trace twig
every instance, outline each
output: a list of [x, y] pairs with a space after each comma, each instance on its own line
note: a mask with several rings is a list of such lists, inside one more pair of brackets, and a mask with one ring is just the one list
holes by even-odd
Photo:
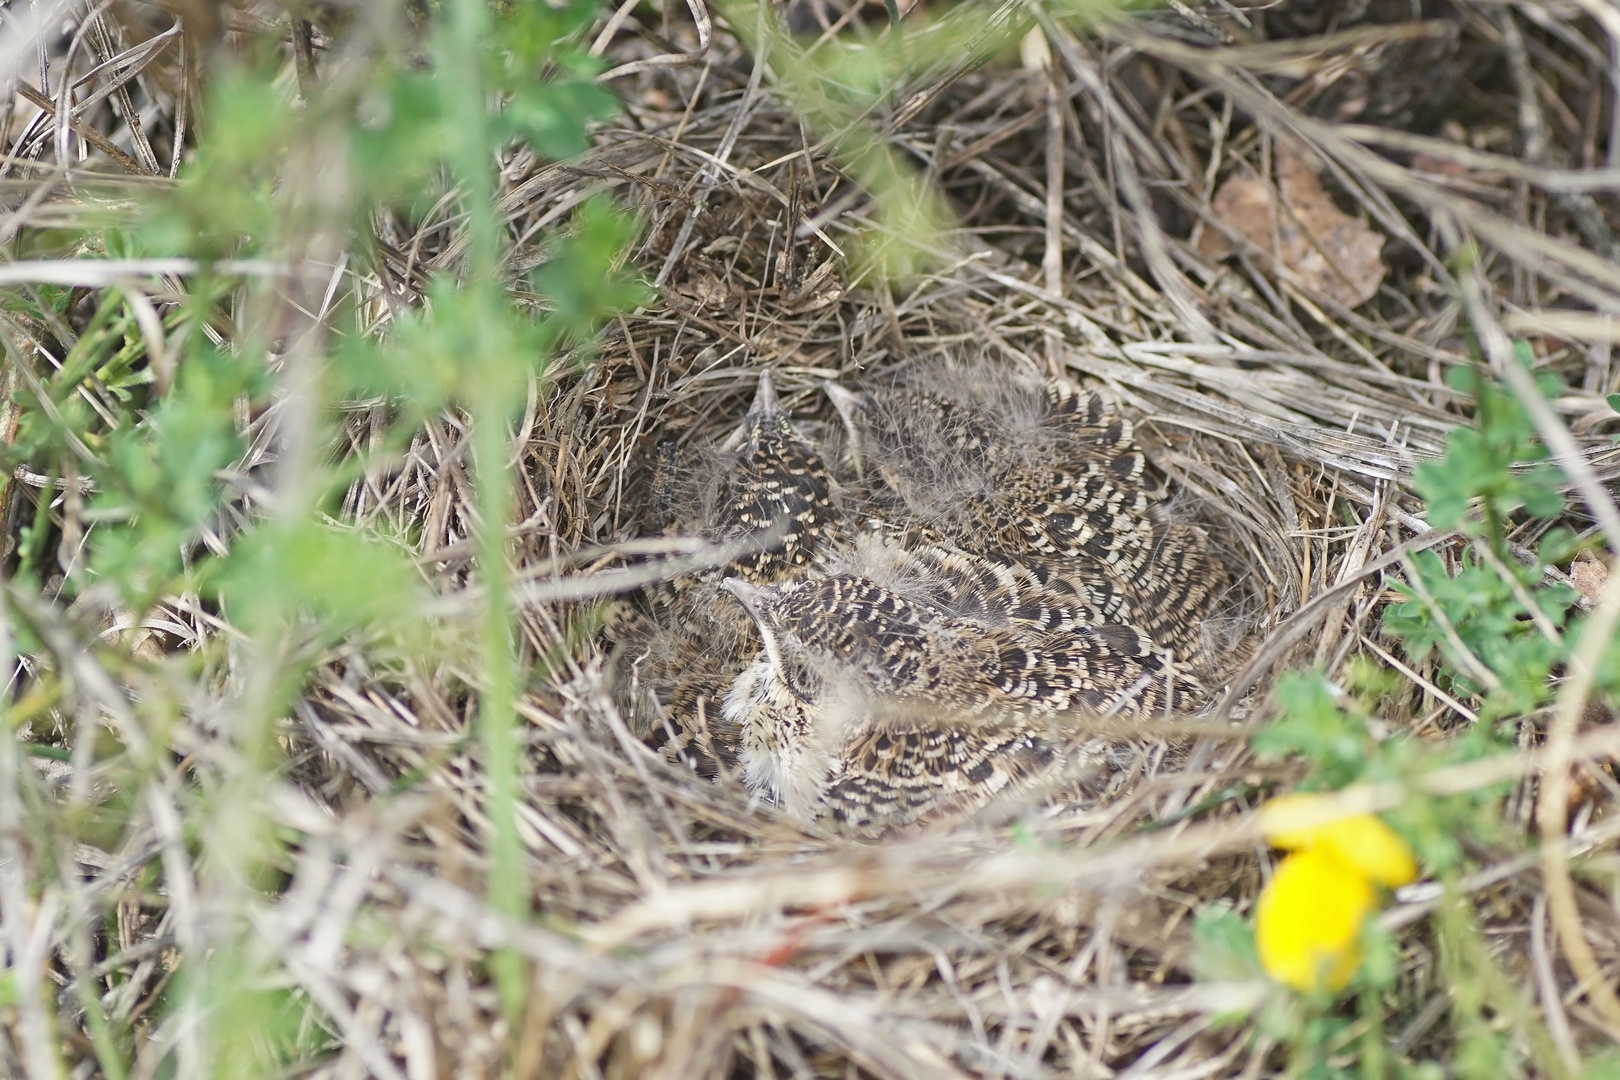
[[[93, 288], [110, 287], [130, 278], [191, 275], [207, 270], [221, 275], [270, 278], [295, 276], [289, 266], [265, 260], [243, 260], [223, 259], [206, 262], [187, 258], [108, 259], [82, 259], [26, 260], [0, 264], [0, 286], [24, 283], [34, 283]], [[317, 265], [304, 268], [303, 274], [325, 276]]]
[[1335, 609], [1336, 603], [1356, 590], [1365, 579], [1401, 562], [1412, 553], [1438, 545], [1459, 535], [1457, 530], [1434, 530], [1408, 540], [1395, 549], [1365, 564], [1350, 578], [1314, 597], [1271, 634], [1258, 654], [1233, 680], [1215, 710], [1216, 715], [1227, 716], [1232, 707], [1283, 654], [1314, 627], [1319, 619]]
[[[122, 166], [127, 171], [135, 175], [148, 176], [152, 174], [97, 131], [75, 117], [69, 117], [68, 124], [72, 131]], [[25, 82], [19, 81], [17, 85], [17, 93], [46, 112], [54, 118], [58, 115], [55, 103]]]
[[1575, 736], [1604, 650], [1611, 644], [1620, 616], [1620, 559], [1613, 559], [1599, 603], [1583, 624], [1580, 642], [1569, 663], [1570, 674], [1558, 696], [1555, 713], [1548, 730], [1537, 815], [1542, 845], [1542, 871], [1553, 921], [1565, 953], [1591, 1004], [1612, 1028], [1620, 1031], [1620, 1001], [1605, 977], [1583, 931], [1568, 865], [1566, 826], [1570, 771], [1575, 760]]
[[[602, 598], [630, 592], [648, 585], [687, 574], [724, 566], [746, 553], [768, 549], [785, 535], [786, 524], [778, 524], [769, 529], [719, 545], [709, 546], [691, 555], [652, 562], [641, 566], [605, 571], [598, 571], [566, 577], [519, 581], [511, 589], [512, 601], [517, 608], [524, 609], [544, 604]], [[482, 588], [473, 585], [431, 607], [436, 615], [466, 614], [481, 602]]]
[[[957, 897], [1036, 887], [1098, 889], [1114, 887], [1156, 866], [1193, 865], [1223, 852], [1242, 850], [1263, 838], [1258, 814], [1187, 825], [1178, 831], [1147, 834], [1106, 848], [997, 852], [974, 860], [944, 859], [937, 845], [926, 840], [893, 840], [859, 860], [825, 861], [781, 872], [670, 889], [667, 894], [628, 905], [608, 920], [580, 931], [581, 938], [605, 954], [646, 933], [705, 922], [741, 920], [768, 911], [841, 904], [884, 896], [914, 896], [931, 892]], [[1507, 782], [1546, 768], [1547, 750], [1527, 753], [1516, 749], [1485, 758], [1431, 770], [1406, 781], [1387, 781], [1344, 788], [1299, 811], [1297, 827], [1305, 830], [1354, 816], [1393, 809], [1418, 793], [1456, 795]], [[1620, 731], [1603, 728], [1576, 739], [1573, 746], [1583, 754], [1620, 752]]]
[[1554, 970], [1547, 940], [1548, 911], [1546, 896], [1536, 896], [1533, 902], [1530, 918], [1532, 963], [1546, 1028], [1564, 1063], [1572, 1075], [1580, 1072], [1581, 1056], [1575, 1043]]

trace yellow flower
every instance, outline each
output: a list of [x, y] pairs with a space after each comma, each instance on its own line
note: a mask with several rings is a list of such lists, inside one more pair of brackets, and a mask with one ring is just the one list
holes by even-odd
[[1298, 851], [1317, 849], [1327, 851], [1371, 881], [1393, 889], [1417, 879], [1417, 865], [1405, 842], [1378, 818], [1369, 814], [1356, 815], [1315, 825], [1298, 825], [1299, 820], [1327, 814], [1325, 795], [1290, 794], [1272, 800], [1261, 809], [1261, 826], [1272, 844], [1285, 850]]
[[1342, 989], [1360, 963], [1358, 941], [1363, 923], [1375, 904], [1374, 883], [1394, 888], [1416, 879], [1416, 861], [1406, 844], [1376, 816], [1364, 814], [1323, 821], [1333, 810], [1328, 796], [1295, 793], [1272, 800], [1261, 810], [1261, 828], [1275, 846], [1289, 851], [1259, 899], [1256, 916], [1256, 943], [1262, 966], [1273, 978], [1303, 991]]
[[1361, 962], [1358, 941], [1363, 922], [1374, 903], [1373, 889], [1364, 875], [1324, 848], [1311, 846], [1285, 857], [1258, 901], [1255, 932], [1259, 958], [1265, 971], [1274, 978], [1301, 991], [1342, 989]]

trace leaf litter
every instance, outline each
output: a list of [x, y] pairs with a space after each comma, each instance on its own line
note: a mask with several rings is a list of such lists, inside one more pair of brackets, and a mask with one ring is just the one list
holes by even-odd
[[[1345, 307], [1354, 308], [1374, 297], [1387, 272], [1380, 253], [1387, 239], [1361, 219], [1342, 212], [1324, 188], [1320, 176], [1302, 156], [1279, 145], [1276, 157], [1276, 184], [1254, 175], [1233, 175], [1221, 185], [1211, 203], [1216, 218], [1255, 247], [1262, 266], [1274, 269], [1279, 262], [1298, 284]], [[1202, 235], [1197, 249], [1209, 258], [1220, 259], [1233, 253], [1234, 247], [1224, 234], [1211, 228]]]

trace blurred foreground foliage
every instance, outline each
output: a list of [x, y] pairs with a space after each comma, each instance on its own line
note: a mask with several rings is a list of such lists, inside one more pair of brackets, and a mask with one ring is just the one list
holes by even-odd
[[[23, 528], [6, 588], [19, 653], [43, 651], [59, 603], [113, 609], [122, 625], [138, 625], [160, 601], [183, 596], [231, 628], [158, 682], [191, 670], [223, 695], [217, 706], [237, 755], [199, 769], [180, 798], [190, 842], [206, 853], [204, 890], [215, 898], [275, 888], [287, 860], [261, 809], [281, 764], [276, 728], [321, 652], [356, 633], [379, 646], [372, 661], [458, 648], [479, 698], [496, 856], [489, 898], [516, 916], [526, 911], [515, 838], [513, 704], [519, 686], [505, 585], [511, 420], [556, 378], [589, 363], [596, 329], [652, 295], [624, 263], [639, 223], [603, 197], [588, 201], [533, 242], [545, 256], [524, 276], [507, 271], [511, 238], [496, 206], [496, 161], [523, 148], [543, 163], [584, 151], [591, 124], [618, 111], [581, 39], [597, 18], [599, 4], [461, 0], [409, 19], [403, 6], [325, 53], [322, 77], [290, 79], [291, 58], [277, 41], [214, 54], [206, 68], [196, 140], [176, 183], [82, 234], [25, 234], [18, 254], [68, 260], [191, 260], [159, 306], [139, 287], [21, 289], [6, 296], [6, 317], [63, 347], [50, 372], [15, 353], [17, 438], [1, 451], [7, 474], [37, 475], [41, 496]], [[455, 409], [471, 428], [473, 477], [479, 493], [481, 620], [466, 629], [440, 612], [412, 549], [409, 523], [345, 519], [340, 505], [356, 478], [395, 468], [424, 418]], [[323, 1019], [306, 997], [265, 990], [279, 961], [225, 914], [206, 952], [183, 956], [164, 1008], [201, 1026], [193, 1075], [261, 1075], [320, 1051]], [[416, 221], [447, 200], [458, 203], [463, 252], [419, 292], [376, 309], [357, 307], [349, 277], [383, 276], [373, 220], [383, 210]], [[173, 701], [144, 693], [119, 745], [62, 747], [83, 768], [103, 752], [122, 767], [168, 775]], [[93, 994], [83, 1000], [102, 1072], [126, 1075], [130, 1033], [110, 1028]], [[341, 425], [357, 406], [385, 419], [364, 449], [346, 444]], [[47, 667], [12, 724], [28, 724], [61, 695]], [[67, 840], [88, 821], [41, 810], [47, 831]], [[517, 1007], [522, 971], [497, 956], [501, 989]], [[128, 670], [132, 660], [111, 643], [101, 662]], [[101, 806], [102, 830], [130, 807]], [[124, 775], [110, 789], [140, 790], [143, 777]], [[515, 303], [513, 288], [539, 300]]]
[[[43, 851], [67, 852], [78, 838], [111, 838], [139, 815], [125, 794], [159, 783], [180, 811], [180, 839], [201, 868], [195, 890], [211, 906], [208, 933], [175, 956], [174, 978], [147, 1020], [189, 1032], [164, 1051], [185, 1075], [264, 1075], [322, 1056], [334, 1035], [330, 1010], [283, 986], [278, 956], [244, 913], [286, 881], [298, 838], [272, 829], [265, 808], [286, 765], [278, 732], [318, 660], [347, 641], [363, 645], [368, 666], [448, 659], [476, 706], [489, 844], [487, 899], [515, 919], [530, 915], [516, 823], [516, 702], [527, 680], [513, 634], [506, 528], [512, 504], [511, 425], [520, 409], [590, 363], [598, 329], [654, 295], [629, 261], [643, 224], [601, 196], [522, 243], [541, 257], [515, 260], [496, 163], [524, 154], [544, 165], [586, 150], [592, 125], [618, 114], [589, 37], [605, 10], [597, 0], [439, 0], [374, 5], [340, 17], [316, 5], [287, 5], [286, 35], [241, 33], [195, 57], [199, 106], [175, 183], [117, 202], [84, 229], [22, 230], [11, 256], [92, 268], [81, 286], [25, 286], [0, 293], [13, 384], [14, 441], [1, 448], [9, 506], [23, 519], [4, 585], [10, 651], [32, 681], [11, 709], [1, 769], [17, 769], [22, 753], [68, 762], [107, 781], [84, 807], [29, 806], [27, 829]], [[876, 114], [899, 106], [908, 91], [1008, 52], [1034, 16], [1004, 6], [944, 5], [811, 44], [792, 39], [769, 4], [714, 4], [755, 59], [755, 85], [766, 79], [875, 201], [844, 266], [850, 279], [888, 290], [949, 257], [952, 221], [943, 201], [886, 139]], [[465, 427], [478, 519], [473, 587], [448, 605], [416, 560], [412, 522], [344, 514], [344, 497], [360, 479], [396, 469], [425, 420], [450, 413]], [[409, 225], [449, 218], [445, 272], [401, 286], [392, 279], [376, 223], [384, 212]], [[119, 722], [72, 729], [57, 707], [78, 692], [71, 620], [96, 644], [89, 658], [136, 689], [106, 696]], [[81, 980], [77, 1003], [102, 1073], [125, 1077], [138, 1053], [134, 1033], [109, 1022], [103, 1000]], [[137, 629], [177, 599], [216, 631], [170, 657], [138, 653]], [[205, 709], [230, 752], [190, 758], [174, 742], [183, 710]], [[522, 1014], [527, 980], [520, 958], [498, 950], [487, 965], [510, 1020]], [[322, 50], [296, 56], [302, 20], [328, 18]], [[10, 972], [0, 978], [0, 1005], [45, 992]], [[1111, 6], [1060, 2], [1043, 17], [1091, 19]], [[345, 436], [345, 422], [362, 410], [372, 425], [363, 446]], [[386, 301], [358, 301], [370, 279], [382, 282]], [[93, 268], [114, 262], [133, 270], [97, 280]]]

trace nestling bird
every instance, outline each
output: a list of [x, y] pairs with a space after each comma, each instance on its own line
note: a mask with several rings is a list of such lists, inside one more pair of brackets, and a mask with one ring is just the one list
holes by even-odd
[[940, 364], [914, 370], [904, 380], [863, 390], [826, 386], [846, 427], [864, 521], [851, 536], [836, 485], [820, 454], [789, 421], [765, 375], [745, 422], [704, 470], [689, 468], [669, 502], [690, 508], [683, 529], [717, 541], [772, 536], [721, 571], [690, 575], [653, 593], [648, 632], [631, 648], [634, 683], [651, 688], [637, 730], [708, 776], [736, 764], [748, 786], [798, 819], [865, 836], [965, 812], [1068, 767], [1107, 743], [1085, 733], [1095, 717], [1187, 707], [1204, 695], [1190, 669], [1202, 646], [1201, 620], [1227, 581], [1199, 529], [1170, 521], [1130, 424], [1099, 397], [1062, 380], [1036, 381], [983, 365]]
[[996, 552], [982, 553], [951, 546], [935, 535], [916, 528], [893, 527], [882, 521], [869, 521], [863, 534], [828, 559], [828, 572], [860, 575], [907, 599], [936, 607], [951, 615], [992, 625], [1014, 627], [1030, 631], [1065, 631], [1112, 622], [1129, 622], [1126, 592], [1105, 575], [1069, 573], [1052, 560], [1038, 560], [1033, 567]]
[[1179, 659], [1199, 667], [1219, 667], [1220, 659], [1212, 656], [1204, 638], [1204, 623], [1231, 583], [1228, 569], [1210, 550], [1207, 536], [1200, 530], [1187, 524], [1157, 523], [1147, 561], [1128, 589], [1130, 612], [1147, 632]]
[[736, 734], [726, 724], [719, 704], [727, 688], [758, 648], [750, 618], [720, 588], [725, 576], [762, 584], [802, 577], [838, 538], [843, 520], [834, 499], [834, 483], [819, 452], [793, 425], [776, 394], [769, 371], [762, 371], [754, 400], [730, 450], [717, 453], [704, 467], [688, 468], [677, 501], [696, 510], [675, 524], [674, 531], [697, 534], [720, 544], [756, 537], [761, 543], [723, 568], [677, 578], [652, 593], [648, 611], [627, 641], [630, 697], [627, 708], [638, 736], [664, 745], [667, 753], [690, 760], [700, 772], [713, 776], [719, 764], [735, 764]]
[[1016, 714], [958, 717], [948, 707], [924, 707], [890, 698], [802, 700], [783, 681], [770, 677], [766, 664], [755, 663], [735, 683], [733, 694], [743, 745], [744, 779], [751, 789], [775, 801], [792, 818], [808, 823], [816, 820], [848, 835], [877, 837], [895, 829], [973, 812], [1000, 796], [1020, 790], [1063, 767], [1069, 746], [1062, 722]]
[[901, 518], [952, 546], [1013, 561], [1036, 575], [1081, 582], [1086, 591], [1113, 596], [1109, 616], [1135, 622], [1183, 660], [1196, 656], [1202, 645], [1201, 622], [1226, 583], [1225, 569], [1209, 555], [1206, 538], [1195, 527], [1168, 522], [1128, 421], [1109, 410], [1103, 399], [1066, 381], [1022, 379], [982, 365], [933, 364], [891, 385], [857, 392], [833, 383], [825, 384], [849, 434], [851, 462], [860, 473], [870, 469], [883, 481], [874, 512]]
[[850, 434], [851, 451], [858, 468], [872, 466], [908, 516], [958, 546], [989, 547], [1015, 557], [1032, 554], [1072, 557], [1082, 554], [1128, 578], [1146, 561], [1151, 531], [1148, 494], [1143, 483], [1145, 459], [1132, 442], [1129, 422], [1107, 412], [1101, 399], [1060, 382], [1031, 387], [974, 367], [965, 377], [950, 365], [935, 365], [889, 387], [855, 393], [830, 382], [826, 388]]
[[718, 488], [710, 497], [712, 523], [703, 530], [718, 541], [768, 533], [780, 528], [780, 539], [734, 561], [729, 569], [750, 581], [771, 581], [799, 574], [811, 567], [837, 533], [842, 520], [832, 501], [833, 481], [819, 451], [794, 427], [775, 392], [769, 370], [761, 371], [755, 397], [740, 432], [742, 447], [729, 467], [720, 473]]
[[882, 828], [981, 803], [1009, 785], [1037, 775], [1055, 759], [1047, 725], [1078, 709], [1092, 714], [1172, 708], [1186, 688], [1175, 684], [1146, 635], [1122, 622], [1087, 625], [1059, 616], [1056, 629], [1041, 629], [1045, 614], [1028, 621], [1002, 613], [976, 618], [910, 599], [862, 576], [836, 575], [761, 587], [733, 577], [724, 582], [757, 625], [764, 650], [736, 679], [724, 702], [724, 719], [739, 732], [744, 780], [800, 818], [831, 814], [856, 831]]

